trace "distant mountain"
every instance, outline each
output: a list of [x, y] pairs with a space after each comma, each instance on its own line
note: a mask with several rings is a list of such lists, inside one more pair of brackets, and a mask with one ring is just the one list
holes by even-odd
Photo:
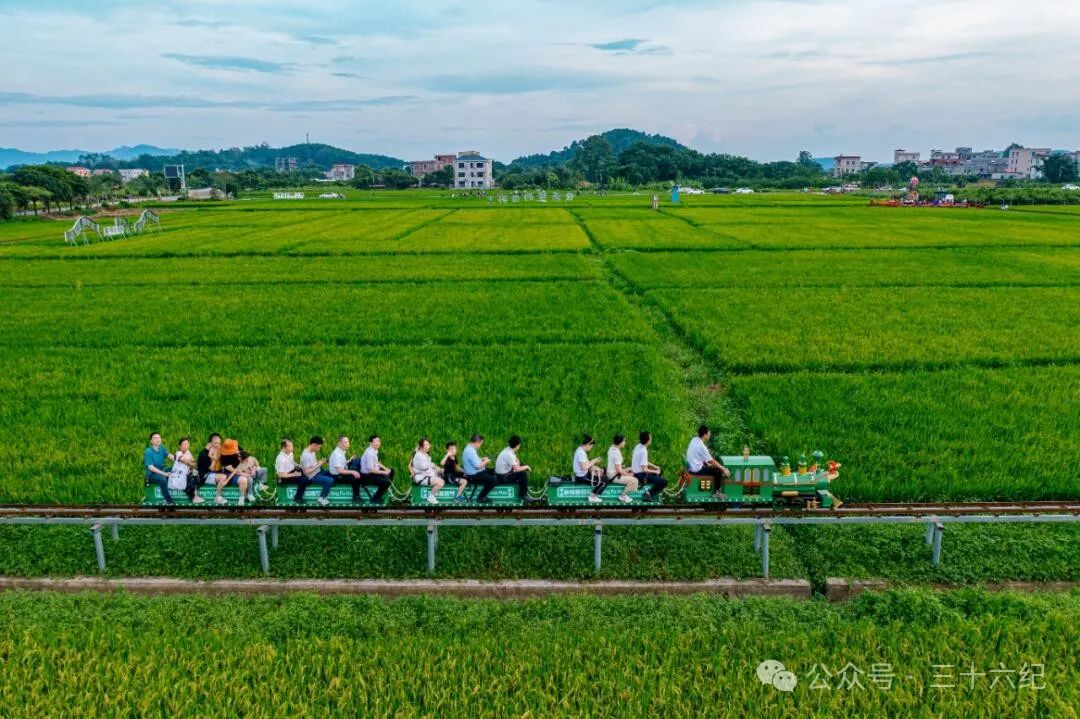
[[158, 172], [166, 164], [183, 164], [187, 173], [196, 169], [240, 171], [251, 169], [273, 168], [278, 157], [295, 157], [297, 169], [328, 169], [334, 164], [368, 165], [374, 169], [400, 168], [405, 164], [403, 160], [385, 155], [358, 153], [329, 145], [317, 143], [305, 143], [276, 148], [264, 143], [256, 146], [215, 150], [180, 151], [169, 155], [158, 155], [142, 154], [130, 159], [99, 162], [96, 167], [138, 167]]
[[[600, 134], [608, 140], [616, 155], [636, 143], [644, 143], [653, 145], [668, 146], [683, 149], [689, 149], [673, 138], [657, 134], [649, 134], [636, 130], [621, 128], [606, 131]], [[536, 154], [519, 157], [510, 164], [520, 167], [559, 166], [566, 164], [576, 156], [583, 140], [577, 140], [559, 151], [553, 151], [547, 154]]]
[[120, 160], [133, 159], [144, 154], [153, 156], [160, 155], [171, 155], [180, 151], [174, 148], [160, 148], [152, 145], [140, 144], [132, 147], [124, 146], [96, 153], [84, 150], [74, 149], [55, 150], [44, 152], [27, 152], [12, 148], [0, 148], [0, 168], [25, 164], [41, 164], [50, 162], [67, 163], [77, 162], [80, 156], [88, 154], [96, 154], [107, 155]]

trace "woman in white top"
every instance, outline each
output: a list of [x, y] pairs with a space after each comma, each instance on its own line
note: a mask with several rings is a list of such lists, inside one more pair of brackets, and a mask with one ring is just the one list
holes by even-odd
[[[633, 501], [628, 495], [638, 490], [638, 480], [629, 468], [623, 464], [622, 448], [625, 444], [625, 434], [616, 434], [613, 439], [613, 443], [607, 453], [607, 466], [605, 476], [607, 482], [622, 485], [623, 491], [618, 498], [620, 502], [629, 503]], [[602, 500], [603, 486], [589, 496], [589, 501], [594, 503]]]
[[170, 490], [183, 490], [193, 504], [202, 504], [205, 500], [197, 494], [197, 481], [193, 471], [196, 465], [195, 460], [190, 450], [190, 439], [185, 437], [180, 440], [175, 456], [175, 460], [170, 472], [169, 483]]
[[445, 483], [441, 475], [441, 470], [432, 461], [429, 453], [432, 444], [426, 437], [419, 441], [409, 466], [413, 482], [418, 485], [429, 487], [427, 502], [431, 504], [439, 504], [437, 494], [443, 487]]

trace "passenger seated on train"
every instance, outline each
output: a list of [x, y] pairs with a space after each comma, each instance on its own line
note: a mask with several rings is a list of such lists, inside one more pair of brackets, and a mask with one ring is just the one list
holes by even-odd
[[237, 440], [229, 438], [222, 443], [220, 459], [221, 473], [218, 480], [215, 504], [226, 504], [227, 500], [220, 494], [225, 486], [238, 486], [240, 491], [238, 506], [243, 506], [245, 501], [254, 501], [252, 477], [248, 470], [249, 466], [241, 456]]
[[300, 464], [301, 475], [297, 480], [297, 489], [293, 499], [295, 503], [305, 503], [304, 493], [310, 484], [318, 484], [321, 489], [320, 496], [317, 500], [319, 504], [324, 506], [330, 503], [328, 496], [333, 485], [333, 478], [329, 473], [322, 469], [325, 460], [319, 459], [317, 455], [324, 443], [320, 436], [312, 436], [305, 450], [301, 453]]
[[[428, 504], [438, 504], [437, 492], [445, 486], [446, 482], [443, 477], [443, 469], [432, 462], [430, 455], [431, 442], [425, 437], [419, 441], [409, 464], [409, 468], [413, 483], [422, 486], [430, 487], [427, 500]], [[462, 494], [463, 488], [459, 486], [458, 492], [455, 501], [464, 501]]]
[[256, 457], [255, 457], [240, 446], [239, 450], [242, 460], [247, 462], [247, 468], [250, 473], [253, 489], [261, 491], [267, 489], [267, 484], [268, 468], [262, 467]]
[[460, 469], [457, 462], [457, 446], [455, 442], [451, 441], [445, 445], [445, 452], [443, 457], [439, 464], [442, 470], [442, 475], [445, 482], [457, 487], [457, 494], [454, 500], [457, 504], [467, 502], [464, 493], [469, 483], [464, 474]]
[[520, 448], [522, 441], [518, 435], [512, 435], [509, 439], [507, 445], [497, 457], [495, 465], [496, 484], [517, 484], [519, 496], [526, 503], [531, 503], [540, 499], [528, 496], [528, 480], [531, 467], [521, 463], [516, 452]]
[[190, 450], [190, 440], [187, 436], [179, 440], [173, 466], [170, 472], [169, 480], [170, 488], [178, 491], [182, 490], [191, 502], [195, 504], [202, 504], [205, 500], [197, 494], [198, 484], [198, 479], [195, 472], [196, 462]]
[[485, 440], [482, 434], [477, 433], [472, 435], [469, 442], [463, 451], [462, 460], [464, 474], [468, 482], [473, 483], [480, 487], [480, 491], [475, 501], [481, 504], [486, 504], [492, 501], [488, 496], [496, 481], [495, 473], [487, 466], [491, 460], [487, 457], [480, 457], [479, 451]]
[[[625, 435], [620, 433], [615, 435], [607, 454], [607, 466], [605, 472], [606, 485], [612, 483], [622, 485], [623, 491], [618, 498], [619, 502], [628, 503], [633, 501], [628, 494], [638, 490], [638, 480], [633, 474], [630, 469], [624, 466], [622, 451], [625, 444]], [[602, 501], [600, 496], [606, 486], [599, 486], [589, 497], [590, 502]]]
[[174, 501], [171, 496], [168, 485], [169, 472], [168, 467], [170, 462], [174, 461], [174, 457], [163, 445], [160, 433], [154, 431], [149, 437], [149, 445], [144, 452], [144, 465], [145, 477], [147, 484], [158, 486], [166, 505], [173, 505]]
[[645, 485], [643, 496], [643, 501], [653, 501], [658, 498], [663, 490], [667, 485], [667, 481], [662, 476], [662, 472], [660, 467], [649, 462], [648, 455], [648, 449], [652, 440], [651, 432], [644, 431], [639, 434], [639, 444], [635, 446], [632, 455], [631, 469], [640, 484]]
[[371, 498], [372, 502], [379, 503], [392, 483], [394, 476], [393, 470], [381, 464], [379, 460], [379, 450], [381, 446], [381, 438], [377, 435], [372, 435], [369, 439], [369, 445], [361, 456], [360, 467], [360, 484], [364, 486], [376, 486], [376, 491]]
[[335, 483], [350, 485], [352, 492], [352, 499], [354, 503], [360, 501], [360, 485], [361, 473], [355, 457], [347, 457], [346, 453], [350, 447], [350, 439], [344, 435], [340, 435], [336, 447], [330, 454], [328, 470]]
[[220, 450], [222, 439], [220, 434], [214, 432], [209, 437], [205, 446], [198, 456], [196, 462], [199, 483], [216, 485], [217, 481], [216, 472], [220, 472]]
[[573, 461], [573, 481], [579, 483], [588, 483], [596, 486], [600, 481], [602, 471], [598, 466], [602, 460], [598, 458], [590, 459], [588, 455], [594, 447], [594, 439], [586, 433], [582, 438], [582, 442], [574, 452]]
[[691, 475], [709, 476], [714, 478], [714, 497], [723, 498], [723, 491], [722, 482], [730, 477], [730, 471], [712, 456], [706, 444], [712, 436], [708, 426], [702, 425], [698, 429], [697, 436], [690, 441], [686, 454], [686, 463], [687, 469]]
[[275, 473], [276, 477], [279, 482], [299, 479], [301, 472], [296, 463], [294, 457], [294, 445], [290, 438], [285, 437], [281, 441], [281, 448], [275, 460]]

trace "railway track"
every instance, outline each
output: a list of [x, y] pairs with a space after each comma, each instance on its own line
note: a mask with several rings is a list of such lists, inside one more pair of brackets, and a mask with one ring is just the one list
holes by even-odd
[[0, 518], [26, 517], [117, 518], [160, 518], [171, 517], [195, 519], [359, 519], [487, 518], [526, 519], [594, 519], [640, 517], [689, 518], [707, 516], [770, 518], [803, 516], [842, 517], [918, 517], [980, 515], [1001, 516], [1007, 515], [1080, 514], [1080, 502], [1040, 501], [1032, 502], [866, 503], [849, 503], [835, 509], [726, 508], [710, 505], [685, 505], [646, 507], [565, 508], [531, 507], [480, 509], [473, 508], [393, 506], [379, 509], [279, 508], [271, 506], [225, 507], [220, 508], [186, 507], [171, 508], [134, 505], [38, 505], [22, 504], [0, 505]]

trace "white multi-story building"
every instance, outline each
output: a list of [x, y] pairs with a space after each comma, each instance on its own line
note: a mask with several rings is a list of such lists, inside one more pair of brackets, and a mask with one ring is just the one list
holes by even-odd
[[894, 152], [894, 164], [898, 164], [906, 162], [913, 162], [916, 164], [920, 164], [921, 153], [917, 151], [908, 151], [904, 149], [896, 149]]
[[329, 171], [324, 172], [326, 179], [333, 181], [352, 181], [355, 177], [355, 166], [351, 164], [334, 164]]
[[148, 175], [149, 174], [148, 170], [141, 168], [122, 168], [117, 172], [119, 172], [122, 182], [127, 183], [139, 177]]
[[841, 155], [834, 158], [833, 176], [838, 178], [850, 174], [855, 174], [862, 171], [863, 165], [861, 156], [847, 156]]
[[1050, 148], [1014, 148], [1009, 151], [1007, 171], [1011, 177], [1037, 179], [1042, 176], [1042, 160], [1051, 153]]
[[480, 155], [478, 151], [465, 151], [458, 154], [454, 164], [454, 187], [460, 189], [490, 189], [494, 187], [493, 172], [493, 161]]

